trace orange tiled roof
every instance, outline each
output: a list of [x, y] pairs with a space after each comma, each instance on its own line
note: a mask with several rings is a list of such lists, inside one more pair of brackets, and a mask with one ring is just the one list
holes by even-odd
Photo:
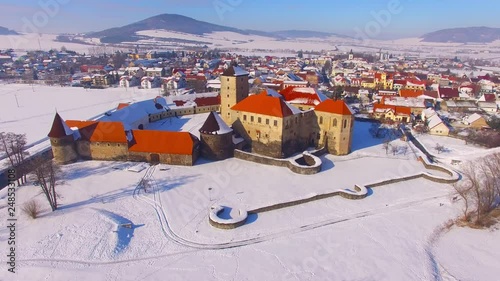
[[129, 103], [119, 103], [118, 108], [117, 106], [117, 110], [119, 110], [126, 107], [130, 105]]
[[154, 131], [150, 130], [132, 130], [133, 138], [133, 143], [129, 150], [129, 151], [138, 152], [154, 153], [169, 154], [192, 155], [194, 147], [198, 141], [196, 137], [187, 132]]
[[265, 115], [279, 117], [284, 117], [288, 116], [293, 115], [292, 111], [282, 98], [269, 96], [265, 90], [259, 94], [250, 96], [246, 98], [231, 108], [233, 110], [245, 112], [248, 112]]
[[405, 89], [401, 89], [400, 92], [400, 96], [403, 97], [407, 98], [412, 97], [416, 97], [420, 96], [424, 94], [424, 90], [417, 90]]
[[352, 113], [350, 109], [344, 101], [340, 100], [336, 100], [336, 101], [329, 99], [322, 102], [315, 107], [315, 111], [318, 111], [331, 113], [343, 115], [352, 115]]
[[87, 121], [83, 121], [67, 120], [66, 123], [70, 128], [77, 127], [81, 136], [82, 140], [87, 140], [91, 142], [103, 142], [126, 143], [127, 140], [124, 127], [121, 122]]

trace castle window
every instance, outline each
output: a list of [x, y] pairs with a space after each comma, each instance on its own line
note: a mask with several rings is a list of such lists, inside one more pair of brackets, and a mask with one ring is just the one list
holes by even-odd
[[324, 117], [320, 116], [319, 123], [322, 124], [323, 124], [323, 118]]
[[343, 128], [345, 129], [347, 126], [347, 120], [344, 120], [344, 123]]
[[266, 125], [269, 125], [270, 120], [268, 119], [266, 119]]
[[250, 119], [251, 122], [254, 122], [254, 116], [251, 116]]
[[274, 120], [274, 126], [277, 127], [278, 125], [278, 121], [276, 120]]
[[229, 78], [227, 78], [228, 83], [229, 82]]
[[262, 119], [261, 121], [261, 117], [258, 117], [258, 123], [261, 123]]
[[243, 115], [243, 120], [246, 121], [247, 120], [247, 116], [245, 115]]
[[107, 145], [108, 147], [112, 145], [108, 143]]
[[332, 125], [333, 127], [337, 127], [337, 120], [335, 117], [333, 120], [333, 124]]

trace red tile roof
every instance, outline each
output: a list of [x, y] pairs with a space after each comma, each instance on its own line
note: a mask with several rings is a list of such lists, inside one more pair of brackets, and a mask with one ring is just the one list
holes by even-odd
[[192, 155], [194, 148], [198, 141], [196, 137], [187, 132], [151, 131], [153, 130], [132, 130], [133, 140], [133, 144], [128, 150], [134, 152], [157, 153], [164, 154]]
[[437, 91], [433, 91], [431, 90], [427, 91], [427, 89], [425, 92], [424, 90], [424, 95], [432, 97], [437, 99], [438, 97], [439, 99], [439, 95]]
[[124, 127], [121, 122], [87, 121], [83, 121], [67, 120], [66, 123], [70, 128], [77, 127], [81, 136], [81, 139], [86, 140], [92, 142], [104, 142], [123, 143], [127, 143], [127, 140]]
[[265, 90], [259, 94], [250, 96], [246, 98], [231, 108], [233, 110], [245, 112], [248, 112], [265, 115], [279, 117], [284, 117], [288, 116], [293, 115], [292, 111], [282, 98], [277, 97], [269, 96]]
[[[321, 102], [321, 100], [317, 93], [314, 89], [310, 88], [308, 88], [315, 92], [314, 93], [314, 94], [298, 90], [297, 92], [296, 87], [291, 86], [293, 87], [288, 87], [284, 89], [279, 92], [284, 98], [287, 102], [295, 103], [299, 103], [305, 105], [315, 106]], [[298, 102], [293, 102], [295, 101], [300, 101]]]
[[458, 98], [459, 97], [459, 93], [457, 89], [449, 88], [441, 88], [440, 86], [439, 90], [439, 94], [442, 99]]
[[382, 110], [387, 111], [385, 110], [390, 110], [394, 111], [396, 115], [405, 115], [410, 116], [411, 114], [411, 108], [407, 107], [396, 106], [381, 104], [376, 103], [375, 105], [374, 103], [374, 112], [378, 110]]
[[326, 112], [335, 114], [346, 115], [352, 115], [352, 112], [345, 102], [341, 100], [336, 100], [336, 101], [329, 99], [328, 99], [319, 104], [315, 107], [315, 111]]
[[400, 96], [403, 97], [407, 98], [412, 97], [416, 97], [420, 96], [424, 94], [424, 91], [422, 90], [417, 90], [405, 89], [401, 89], [400, 92]]
[[129, 103], [119, 103], [118, 108], [117, 106], [117, 110], [119, 110], [126, 107], [130, 105]]

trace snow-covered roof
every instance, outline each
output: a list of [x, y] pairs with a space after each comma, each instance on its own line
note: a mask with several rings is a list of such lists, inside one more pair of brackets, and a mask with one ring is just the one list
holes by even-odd
[[473, 114], [469, 116], [464, 120], [466, 123], [470, 124], [482, 118], [482, 116], [476, 113]]
[[437, 126], [442, 123], [443, 123], [443, 122], [439, 116], [438, 115], [434, 115], [432, 116], [428, 119], [429, 121], [428, 125], [429, 129], [431, 129]]
[[113, 121], [122, 122], [124, 127], [126, 131], [134, 129], [133, 124], [142, 119], [148, 119], [150, 114], [156, 114], [170, 110], [164, 97], [157, 97], [157, 98], [134, 103], [130, 105], [119, 110], [114, 111], [111, 115], [107, 115], [100, 118], [98, 121]]

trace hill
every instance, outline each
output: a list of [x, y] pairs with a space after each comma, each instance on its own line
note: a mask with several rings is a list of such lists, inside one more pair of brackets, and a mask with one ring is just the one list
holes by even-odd
[[496, 40], [500, 40], [500, 28], [480, 27], [468, 27], [464, 28], [445, 29], [426, 34], [421, 37], [423, 42], [450, 43], [490, 43]]
[[137, 36], [135, 33], [139, 31], [150, 30], [160, 30], [160, 29], [196, 35], [202, 35], [207, 33], [227, 31], [247, 35], [253, 34], [257, 35], [273, 37], [273, 35], [265, 32], [252, 31], [223, 26], [193, 19], [185, 16], [174, 14], [162, 14], [160, 15], [154, 16], [141, 21], [120, 27], [104, 30], [99, 32], [95, 32], [87, 34], [87, 37], [94, 37], [101, 38], [101, 41], [105, 43], [134, 42], [141, 39], [141, 36]]
[[18, 33], [14, 31], [4, 27], [0, 26], [0, 35], [18, 35]]

